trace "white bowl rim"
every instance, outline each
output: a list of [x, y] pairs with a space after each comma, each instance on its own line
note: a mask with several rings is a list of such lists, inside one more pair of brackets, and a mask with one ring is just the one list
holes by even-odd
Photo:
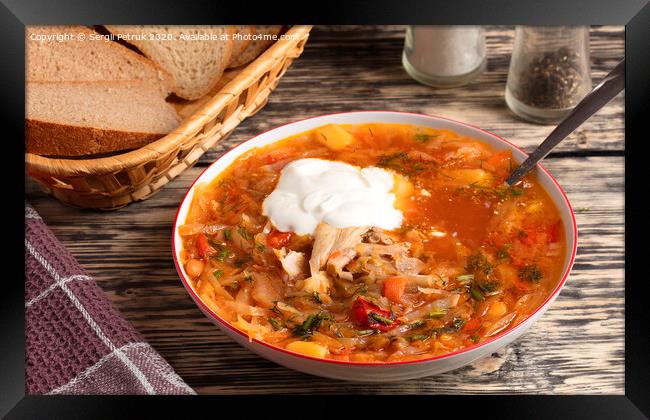
[[[204, 313], [208, 313], [220, 326], [225, 327], [254, 342], [274, 350], [293, 356], [321, 363], [357, 366], [366, 366], [377, 367], [424, 363], [448, 358], [473, 351], [499, 340], [518, 331], [526, 325], [525, 321], [510, 329], [505, 330], [485, 341], [453, 352], [426, 358], [402, 361], [384, 362], [368, 362], [346, 361], [313, 357], [282, 348], [255, 338], [250, 339], [249, 335], [235, 327], [229, 322], [222, 318], [203, 302], [190, 284], [179, 264], [179, 256], [176, 251], [176, 233], [179, 227], [178, 220], [181, 209], [184, 205], [189, 194], [207, 171], [225, 157], [234, 154], [244, 145], [275, 130], [291, 125], [314, 119], [353, 114], [379, 113], [413, 115], [433, 119], [443, 120], [467, 127], [487, 134], [528, 156], [526, 152], [511, 142], [491, 132], [473, 125], [448, 118], [434, 115], [402, 111], [382, 110], [361, 110], [319, 115], [305, 118], [289, 122], [262, 132], [230, 149], [205, 168], [197, 178], [191, 184], [180, 203], [175, 218], [172, 233], [172, 253], [175, 266], [182, 283], [196, 304], [200, 306]], [[560, 280], [553, 291], [535, 311], [528, 316], [525, 320], [533, 318], [537, 313], [545, 311], [547, 307], [558, 295], [566, 282], [574, 264], [577, 252], [578, 236], [577, 224], [574, 211], [566, 194], [552, 174], [542, 164], [536, 165], [547, 175], [561, 194], [570, 213], [574, 241], [569, 262]], [[276, 139], [273, 143], [283, 139]]]

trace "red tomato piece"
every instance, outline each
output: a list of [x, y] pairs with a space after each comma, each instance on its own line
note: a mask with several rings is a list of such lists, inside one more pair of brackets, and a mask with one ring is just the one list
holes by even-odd
[[548, 226], [547, 232], [548, 234], [549, 242], [559, 242], [560, 238], [561, 221], [559, 221], [555, 223]]
[[289, 156], [286, 154], [269, 154], [268, 156], [267, 154], [266, 160], [268, 164], [272, 164], [280, 160], [286, 159]]
[[478, 329], [481, 325], [480, 319], [474, 318], [466, 322], [462, 329], [463, 332], [467, 333], [471, 333]]
[[272, 248], [277, 249], [281, 248], [287, 245], [290, 241], [293, 235], [293, 232], [281, 232], [274, 229], [267, 235], [266, 241], [268, 245]]

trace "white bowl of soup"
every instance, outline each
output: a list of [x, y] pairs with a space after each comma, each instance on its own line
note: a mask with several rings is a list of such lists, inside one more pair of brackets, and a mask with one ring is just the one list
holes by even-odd
[[546, 169], [539, 165], [512, 188], [504, 184], [506, 177], [527, 154], [502, 138], [471, 125], [433, 116], [397, 112], [371, 111], [327, 115], [298, 121], [267, 131], [235, 147], [212, 164], [194, 182], [180, 206], [174, 226], [173, 255], [181, 281], [200, 309], [231, 338], [264, 358], [299, 371], [330, 378], [370, 382], [406, 380], [453, 370], [494, 352], [518, 338], [551, 306], [567, 279], [575, 257], [578, 233], [572, 208], [560, 186]]

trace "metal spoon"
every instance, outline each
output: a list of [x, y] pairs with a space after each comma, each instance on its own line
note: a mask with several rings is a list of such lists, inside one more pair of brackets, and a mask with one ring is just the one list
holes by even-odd
[[534, 167], [541, 160], [548, 155], [551, 150], [585, 121], [599, 110], [625, 88], [625, 59], [622, 60], [594, 89], [577, 104], [571, 112], [548, 136], [510, 176], [505, 182], [511, 186], [517, 182], [521, 177]]

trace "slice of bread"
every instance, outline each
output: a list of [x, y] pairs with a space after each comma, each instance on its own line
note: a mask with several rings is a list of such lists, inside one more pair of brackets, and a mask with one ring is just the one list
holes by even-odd
[[228, 67], [239, 67], [252, 61], [264, 51], [272, 44], [275, 42], [270, 36], [277, 35], [281, 30], [283, 26], [280, 25], [276, 26], [256, 26], [255, 31], [255, 36], [261, 39], [253, 39], [242, 53], [232, 60]]
[[174, 83], [170, 74], [146, 58], [115, 42], [108, 40], [101, 40], [98, 33], [84, 26], [27, 26], [26, 31], [26, 81], [42, 82], [55, 81], [92, 81], [137, 80], [157, 88], [164, 98], [173, 91]]
[[[110, 32], [123, 37], [125, 41], [135, 46], [148, 57], [170, 73], [174, 79], [176, 86], [174, 93], [181, 98], [192, 100], [200, 98], [208, 93], [218, 82], [230, 60], [233, 44], [232, 40], [233, 28], [225, 26], [121, 26], [107, 25], [106, 27]], [[214, 39], [205, 39], [206, 35]]]
[[[255, 26], [233, 26], [234, 31], [233, 38], [233, 48], [230, 61], [232, 63], [246, 48], [250, 43], [255, 32]], [[228, 68], [234, 67], [229, 64]]]
[[162, 137], [176, 128], [180, 122], [180, 118], [172, 106], [166, 102], [157, 89], [146, 83], [136, 81], [110, 82], [28, 82], [26, 86], [26, 152], [51, 156], [81, 156], [108, 153], [141, 147]]

